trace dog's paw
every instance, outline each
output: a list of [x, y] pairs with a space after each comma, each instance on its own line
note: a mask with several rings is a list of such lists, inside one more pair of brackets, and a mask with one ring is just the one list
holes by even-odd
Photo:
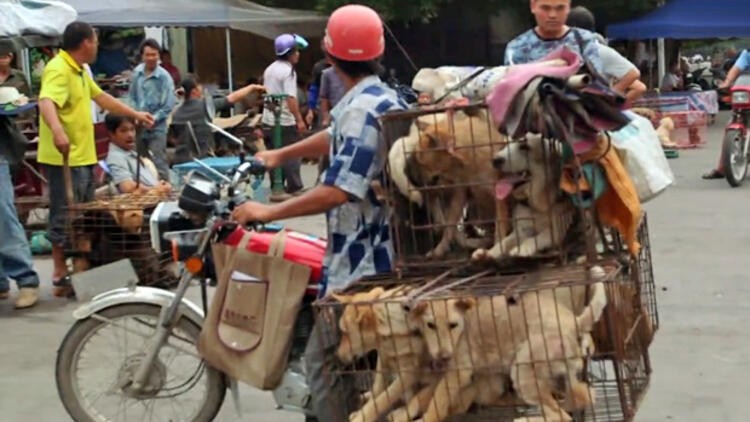
[[438, 259], [443, 257], [447, 254], [448, 250], [448, 247], [443, 247], [443, 246], [439, 244], [436, 248], [431, 251], [427, 253], [426, 257], [430, 259]]
[[357, 410], [359, 411], [352, 412], [349, 416], [349, 422], [365, 422], [364, 415], [361, 410]]
[[489, 259], [489, 254], [487, 250], [485, 249], [478, 249], [473, 252], [472, 257], [471, 256], [472, 261], [483, 261]]
[[362, 393], [360, 396], [361, 403], [365, 403], [371, 400], [372, 400], [373, 395], [371, 391], [369, 391]]
[[387, 422], [410, 422], [411, 420], [408, 411], [406, 407], [401, 407], [391, 412], [387, 417]]
[[535, 245], [530, 243], [524, 243], [510, 250], [509, 255], [517, 257], [533, 257], [537, 252]]

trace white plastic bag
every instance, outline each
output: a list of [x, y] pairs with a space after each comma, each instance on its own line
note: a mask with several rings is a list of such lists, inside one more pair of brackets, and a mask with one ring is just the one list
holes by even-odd
[[77, 18], [77, 12], [72, 6], [61, 1], [49, 0], [0, 0], [0, 36], [13, 36], [33, 34], [49, 36], [61, 36], [66, 26]]
[[624, 112], [631, 118], [631, 123], [616, 132], [611, 132], [612, 141], [627, 171], [634, 182], [640, 201], [644, 203], [656, 197], [674, 183], [674, 177], [655, 130], [648, 119], [629, 111]]

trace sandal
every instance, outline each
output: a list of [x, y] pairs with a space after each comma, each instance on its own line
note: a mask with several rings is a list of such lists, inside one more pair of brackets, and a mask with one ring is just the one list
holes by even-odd
[[724, 174], [722, 173], [718, 170], [714, 169], [702, 175], [702, 179], [707, 180], [712, 180], [724, 178]]
[[52, 279], [53, 291], [53, 295], [56, 297], [71, 298], [75, 298], [75, 293], [72, 286], [72, 281], [69, 273], [63, 277], [56, 280]]

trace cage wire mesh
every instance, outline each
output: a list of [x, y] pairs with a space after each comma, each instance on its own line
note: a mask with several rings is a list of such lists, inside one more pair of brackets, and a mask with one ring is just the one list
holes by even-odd
[[[560, 181], [564, 170], [582, 174], [566, 142], [530, 134], [521, 139], [509, 139], [497, 130], [485, 105], [471, 105], [452, 109], [427, 109], [388, 113], [382, 117], [383, 131], [389, 151], [384, 187], [385, 195], [392, 205], [392, 227], [397, 270], [408, 272], [436, 272], [462, 264], [472, 259], [478, 261], [487, 260], [504, 267], [513, 267], [531, 259], [543, 259], [563, 265], [570, 262], [573, 242], [592, 246], [597, 234], [578, 230], [586, 225], [575, 224], [593, 216], [593, 201], [578, 196], [581, 206], [573, 207], [572, 200], [561, 194]], [[574, 197], [583, 193], [575, 187]], [[594, 179], [590, 183], [602, 183]]]
[[328, 326], [323, 331], [336, 336], [322, 341], [336, 346], [335, 357], [325, 371], [329, 377], [356, 379], [363, 395], [350, 409], [352, 420], [364, 421], [389, 420], [412, 420], [420, 416], [426, 421], [461, 420], [505, 420], [554, 421], [563, 420], [630, 421], [648, 386], [651, 371], [646, 342], [638, 334], [647, 318], [621, 318], [624, 311], [635, 309], [635, 296], [623, 293], [623, 285], [635, 291], [634, 282], [616, 259], [610, 259], [595, 266], [573, 265], [510, 275], [486, 271], [460, 277], [448, 271], [437, 277], [362, 280], [340, 294], [333, 295], [316, 303], [318, 323]]
[[68, 239], [65, 250], [67, 256], [73, 258], [74, 272], [80, 272], [126, 258], [130, 260], [138, 276], [140, 285], [168, 288], [177, 282], [176, 268], [169, 253], [157, 253], [151, 246], [149, 223], [151, 213], [160, 202], [169, 199], [169, 195], [147, 193], [145, 194], [124, 194], [106, 197], [84, 203], [77, 203], [67, 207], [66, 220], [66, 229]]

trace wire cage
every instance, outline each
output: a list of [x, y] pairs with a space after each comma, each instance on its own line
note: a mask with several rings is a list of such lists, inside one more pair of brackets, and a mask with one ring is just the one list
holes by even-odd
[[[575, 181], [584, 173], [570, 145], [557, 139], [530, 134], [518, 139], [512, 139], [500, 133], [485, 104], [444, 109], [424, 109], [390, 113], [382, 117], [383, 132], [389, 152], [383, 191], [393, 210], [391, 222], [397, 269], [406, 273], [437, 272], [473, 261], [491, 262], [504, 268], [530, 264], [529, 259], [541, 259], [562, 265], [574, 261], [580, 253], [593, 247], [597, 233], [581, 231], [587, 219], [595, 218], [594, 202], [580, 185], [563, 185], [563, 181]], [[604, 187], [604, 174], [595, 171], [586, 174], [592, 191]]]
[[331, 338], [320, 339], [328, 346], [335, 345], [336, 359], [331, 359], [324, 371], [331, 377], [354, 380], [363, 394], [340, 420], [375, 421], [385, 417], [392, 421], [410, 421], [420, 417], [425, 421], [465, 420], [520, 421], [631, 421], [649, 384], [651, 371], [648, 349], [641, 336], [633, 335], [648, 320], [641, 318], [634, 322], [620, 318], [623, 303], [634, 299], [633, 295], [624, 295], [622, 285], [632, 285], [632, 281], [617, 260], [606, 260], [594, 266], [573, 265], [511, 275], [501, 275], [489, 270], [465, 277], [446, 272], [437, 277], [421, 277], [406, 279], [375, 279], [358, 282], [345, 291], [317, 302], [318, 324], [324, 324]]
[[177, 283], [176, 268], [169, 253], [158, 253], [152, 249], [149, 227], [149, 218], [158, 203], [168, 199], [166, 195], [154, 193], [144, 194], [123, 194], [99, 199], [90, 202], [74, 204], [67, 208], [66, 225], [68, 240], [66, 247], [66, 256], [73, 258], [74, 272], [80, 272], [126, 258], [130, 260], [138, 276], [140, 285], [167, 288]]

